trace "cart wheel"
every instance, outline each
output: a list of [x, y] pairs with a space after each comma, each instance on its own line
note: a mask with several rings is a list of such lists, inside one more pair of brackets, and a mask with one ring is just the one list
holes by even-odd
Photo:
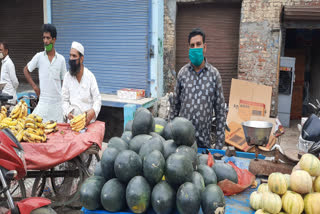
[[[81, 164], [81, 159], [80, 161], [78, 156], [70, 161], [61, 164], [51, 169], [52, 173], [51, 180], [52, 187], [57, 199], [59, 202], [54, 203], [59, 207], [60, 203], [61, 200], [62, 204], [60, 205], [67, 205], [75, 201], [79, 198], [79, 194], [77, 194], [80, 188], [80, 187], [84, 180], [84, 173]], [[58, 177], [56, 175], [59, 173]]]
[[89, 154], [89, 157], [86, 159], [81, 159], [81, 160], [83, 164], [82, 164], [84, 168], [83, 169], [84, 172], [86, 177], [89, 177], [93, 175], [94, 173], [95, 166], [100, 160], [100, 158], [98, 154]]
[[35, 178], [32, 188], [31, 197], [40, 197], [43, 193], [45, 187], [46, 181], [46, 177], [44, 177], [44, 173], [46, 172], [42, 172], [41, 175]]
[[[9, 190], [12, 197], [14, 201], [19, 201], [25, 198], [26, 198], [26, 189], [24, 184], [24, 180], [22, 179], [17, 181], [16, 180], [12, 181], [11, 181], [10, 185], [10, 189]], [[0, 206], [7, 207], [7, 200], [4, 194], [1, 194], [0, 197]]]

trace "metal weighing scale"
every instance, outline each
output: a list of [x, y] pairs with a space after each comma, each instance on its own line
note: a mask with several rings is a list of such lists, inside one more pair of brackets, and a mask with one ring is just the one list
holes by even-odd
[[272, 123], [264, 121], [247, 121], [242, 123], [242, 125], [247, 142], [249, 146], [254, 146], [255, 150], [255, 159], [250, 161], [249, 171], [255, 175], [260, 175], [267, 176], [274, 172], [280, 172], [286, 174], [290, 174], [292, 170], [293, 166], [285, 163], [280, 163], [279, 158], [280, 151], [276, 148], [275, 152], [271, 150], [275, 157], [273, 161], [264, 160], [258, 159], [258, 155], [262, 150], [259, 149], [259, 146], [266, 146], [269, 140], [269, 136], [270, 136], [273, 125]]

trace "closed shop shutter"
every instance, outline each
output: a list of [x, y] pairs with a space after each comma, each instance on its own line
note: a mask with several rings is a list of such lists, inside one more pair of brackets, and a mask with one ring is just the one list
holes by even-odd
[[283, 20], [286, 22], [293, 22], [291, 21], [298, 22], [319, 22], [320, 20], [320, 7], [318, 6], [285, 6], [283, 12]]
[[125, 88], [134, 88], [145, 89], [148, 93], [149, 89], [148, 75], [149, 69], [148, 39], [149, 21], [149, 0], [127, 0], [123, 1], [113, 0], [52, 0], [52, 22], [57, 27], [58, 35], [56, 46], [57, 51], [65, 57], [67, 62], [69, 58], [69, 53], [72, 41], [78, 41], [84, 46], [85, 50], [84, 64], [95, 75], [101, 93], [115, 94], [118, 89]]
[[241, 6], [240, 4], [211, 4], [179, 4], [178, 7], [176, 27], [176, 70], [179, 71], [182, 66], [189, 62], [188, 53], [188, 35], [193, 28], [199, 27], [205, 32], [206, 36], [207, 50], [206, 57], [209, 63], [218, 69], [222, 78], [224, 93], [226, 102], [228, 102], [232, 78], [237, 78], [237, 72], [239, 37], [239, 30]]
[[[20, 0], [1, 0], [0, 13], [0, 39], [8, 42], [10, 52], [9, 53], [10, 57], [15, 65], [16, 72], [19, 82], [26, 82], [23, 72], [24, 67], [32, 58], [37, 52], [44, 50], [42, 39], [41, 27], [43, 23], [43, 0], [30, 0], [26, 1]], [[39, 72], [35, 71], [31, 73], [34, 81], [38, 82], [38, 73]]]

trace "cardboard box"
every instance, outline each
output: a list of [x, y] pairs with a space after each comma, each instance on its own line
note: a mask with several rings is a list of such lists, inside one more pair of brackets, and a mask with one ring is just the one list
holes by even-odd
[[145, 97], [145, 90], [141, 89], [133, 89], [125, 88], [123, 89], [117, 90], [117, 97], [121, 99], [125, 99], [134, 100], [141, 99]]
[[271, 149], [275, 143], [276, 139], [273, 134], [275, 127], [275, 119], [269, 118], [270, 114], [271, 100], [272, 92], [272, 88], [268, 86], [261, 85], [254, 83], [246, 81], [236, 79], [232, 79], [229, 101], [229, 112], [227, 118], [227, 122], [231, 132], [226, 131], [225, 138], [225, 142], [243, 151], [248, 151], [253, 147], [248, 145], [245, 138], [243, 129], [241, 123], [245, 121], [252, 120], [256, 120], [272, 122], [274, 125], [273, 130], [271, 133], [267, 146], [261, 149], [267, 150]]

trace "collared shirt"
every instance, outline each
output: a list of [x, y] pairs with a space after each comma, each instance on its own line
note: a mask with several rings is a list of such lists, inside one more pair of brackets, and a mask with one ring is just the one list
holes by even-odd
[[211, 140], [211, 130], [213, 115], [214, 113], [216, 116], [216, 142], [215, 148], [223, 148], [225, 137], [225, 124], [226, 120], [224, 104], [225, 104], [220, 74], [217, 69], [207, 62], [206, 61], [204, 69], [197, 73], [194, 69], [190, 62], [183, 67], [182, 67], [178, 74], [174, 95], [174, 100], [171, 109], [170, 118], [172, 119], [177, 116], [186, 118], [192, 122], [196, 131], [196, 139], [199, 147], [210, 148], [212, 143]]
[[13, 96], [13, 99], [8, 101], [9, 102], [15, 104], [15, 103], [17, 99], [16, 90], [18, 87], [19, 83], [16, 75], [15, 68], [15, 67], [9, 55], [8, 55], [2, 60], [1, 75], [0, 81], [3, 82], [7, 83], [6, 84], [3, 90], [3, 92]]
[[101, 96], [98, 87], [96, 79], [93, 73], [85, 67], [83, 73], [80, 83], [78, 81], [76, 77], [70, 75], [70, 71], [65, 74], [62, 90], [63, 100], [63, 113], [66, 118], [70, 112], [73, 112], [73, 115], [81, 114], [88, 110], [93, 109], [95, 113], [95, 118], [90, 122], [93, 122], [97, 118], [101, 108]]
[[65, 58], [56, 51], [51, 63], [45, 50], [36, 54], [28, 64], [27, 67], [30, 72], [37, 68], [39, 69], [39, 75], [40, 95], [39, 102], [36, 108], [33, 113], [37, 114], [42, 117], [44, 121], [53, 120], [59, 122], [63, 122], [62, 101], [62, 95], [61, 90], [62, 88], [61, 83], [66, 72], [67, 72]]

